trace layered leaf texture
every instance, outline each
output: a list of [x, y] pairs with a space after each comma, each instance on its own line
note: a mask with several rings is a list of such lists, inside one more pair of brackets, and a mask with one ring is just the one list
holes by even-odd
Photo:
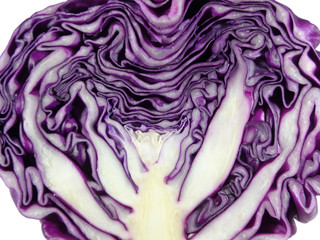
[[320, 194], [319, 150], [320, 146], [320, 67], [319, 54], [315, 49], [320, 41], [320, 31], [312, 24], [295, 16], [288, 8], [274, 1], [234, 0], [205, 1], [187, 0], [91, 0], [69, 0], [36, 13], [17, 28], [0, 59], [0, 175], [10, 189], [17, 208], [24, 216], [41, 220], [44, 236], [48, 239], [83, 240], [114, 239], [131, 240], [287, 239], [296, 232], [294, 219], [305, 223], [317, 214], [316, 195]]

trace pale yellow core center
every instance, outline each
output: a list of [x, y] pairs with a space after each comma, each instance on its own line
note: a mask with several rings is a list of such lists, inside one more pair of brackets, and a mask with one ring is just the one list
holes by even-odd
[[164, 141], [169, 137], [171, 133], [164, 134], [160, 134], [152, 130], [151, 130], [147, 132], [142, 132], [138, 130], [138, 131], [133, 132], [132, 130], [130, 133], [132, 142], [133, 142], [140, 157], [143, 162], [148, 169], [152, 167], [153, 164], [155, 164], [159, 157], [160, 152], [162, 148]]
[[139, 193], [137, 201], [134, 207], [134, 213], [129, 218], [128, 226], [134, 240], [181, 240], [185, 239], [183, 235], [183, 219], [184, 217], [182, 208], [176, 200], [177, 194], [173, 188], [164, 183], [163, 168], [158, 165], [153, 165], [141, 178], [139, 184]]

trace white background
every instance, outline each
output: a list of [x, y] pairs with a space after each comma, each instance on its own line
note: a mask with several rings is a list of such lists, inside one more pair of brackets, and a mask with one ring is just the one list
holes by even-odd
[[[7, 240], [44, 240], [41, 230], [40, 224], [38, 221], [25, 218], [18, 212], [12, 200], [8, 190], [0, 178], [0, 239]], [[41, 10], [50, 5], [61, 2], [58, 0], [10, 0], [8, 1], [2, 1], [0, 11], [0, 52], [2, 53], [8, 42], [15, 28], [24, 20], [36, 11]], [[290, 7], [299, 17], [307, 19], [313, 23], [320, 27], [320, 16], [319, 14], [320, 4], [319, 0], [282, 0], [280, 1]], [[320, 240], [320, 213], [314, 220], [306, 224], [297, 223], [298, 230], [297, 234], [290, 240]], [[320, 201], [318, 198], [318, 202], [320, 205]]]

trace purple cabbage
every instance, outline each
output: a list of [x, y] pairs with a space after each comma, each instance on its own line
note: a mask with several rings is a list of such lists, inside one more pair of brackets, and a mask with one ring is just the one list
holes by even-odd
[[136, 240], [287, 239], [296, 232], [295, 220], [306, 222], [314, 218], [317, 213], [316, 195], [320, 195], [320, 126], [318, 122], [320, 115], [320, 68], [319, 53], [315, 49], [320, 42], [320, 32], [316, 26], [294, 15], [290, 9], [274, 1], [232, 0], [213, 1], [145, 0], [124, 1], [116, 0], [69, 0], [36, 13], [17, 28], [0, 59], [0, 175], [9, 188], [16, 206], [24, 216], [40, 220], [46, 239], [111, 239]]

